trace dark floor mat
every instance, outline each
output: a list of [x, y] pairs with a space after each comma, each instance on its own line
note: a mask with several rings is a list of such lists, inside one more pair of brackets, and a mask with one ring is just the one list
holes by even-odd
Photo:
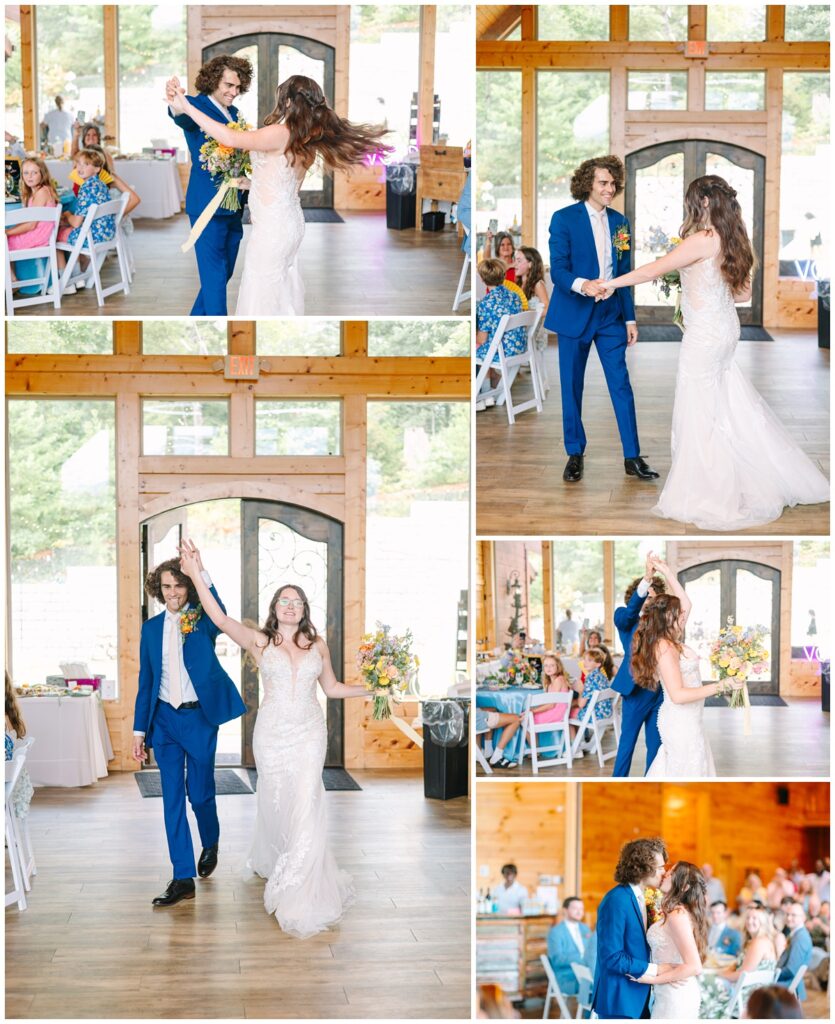
[[[252, 794], [253, 790], [236, 772], [230, 769], [216, 769], [214, 774], [215, 778], [216, 795], [225, 795]], [[134, 776], [137, 782], [142, 797], [162, 797], [160, 775], [159, 770], [150, 769], [136, 772]]]
[[[677, 326], [669, 324], [645, 324], [638, 321], [639, 342], [681, 342], [682, 333]], [[772, 337], [763, 327], [751, 325], [742, 325], [741, 330], [741, 341], [773, 341]]]
[[[341, 768], [325, 767], [322, 774], [323, 784], [326, 791], [362, 791], [362, 788], [348, 772]], [[257, 789], [257, 770], [253, 768], [246, 768], [253, 789]]]
[[344, 219], [333, 209], [312, 208], [303, 208], [304, 219], [306, 223], [344, 223]]
[[[762, 695], [750, 694], [749, 698], [752, 706], [787, 707], [787, 703], [781, 697], [774, 695]], [[714, 696], [706, 699], [705, 706], [710, 707], [727, 707], [727, 700], [721, 697]]]

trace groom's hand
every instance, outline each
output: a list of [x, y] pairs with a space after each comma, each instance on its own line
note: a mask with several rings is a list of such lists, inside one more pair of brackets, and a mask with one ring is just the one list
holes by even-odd
[[145, 747], [143, 736], [133, 736], [132, 753], [132, 757], [141, 763], [146, 761], [148, 757]]
[[626, 324], [627, 334], [627, 347], [634, 345], [638, 340], [638, 329], [637, 324], [633, 323]]
[[602, 281], [596, 280], [585, 280], [581, 286], [581, 291], [588, 297], [596, 299], [604, 297], [607, 290]]

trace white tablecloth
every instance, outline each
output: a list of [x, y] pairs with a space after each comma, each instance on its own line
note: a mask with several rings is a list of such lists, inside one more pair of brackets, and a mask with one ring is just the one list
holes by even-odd
[[26, 734], [35, 740], [26, 762], [33, 785], [42, 786], [76, 787], [90, 785], [108, 774], [106, 763], [114, 757], [102, 704], [95, 695], [80, 697], [33, 697], [19, 698], [20, 709], [26, 725]]
[[[132, 216], [136, 218], [164, 219], [180, 213], [183, 193], [175, 159], [115, 159], [114, 164], [117, 175], [133, 188], [141, 198], [141, 203]], [[73, 166], [71, 160], [48, 160], [47, 165], [52, 176], [60, 186], [69, 187], [69, 175]]]

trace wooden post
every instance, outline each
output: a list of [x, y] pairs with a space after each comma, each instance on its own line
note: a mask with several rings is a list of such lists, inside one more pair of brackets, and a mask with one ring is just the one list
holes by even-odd
[[566, 824], [565, 833], [564, 864], [564, 891], [566, 895], [580, 892], [582, 883], [581, 873], [582, 857], [581, 845], [582, 841], [582, 788], [579, 783], [568, 781], [565, 786], [564, 795], [564, 811]]
[[483, 600], [484, 604], [483, 608], [486, 640], [488, 650], [492, 650], [498, 643], [496, 624], [495, 566], [495, 547], [493, 541], [482, 541], [484, 594]]
[[763, 276], [763, 324], [776, 326], [780, 321], [781, 304], [778, 292], [779, 280], [779, 253], [782, 135], [783, 68], [768, 68], [765, 73], [766, 79], [766, 109], [767, 113], [763, 245], [763, 266], [755, 271]]
[[24, 146], [28, 152], [38, 151], [40, 138], [38, 110], [36, 39], [36, 7], [31, 5], [20, 6], [20, 48]]
[[628, 41], [629, 37], [629, 7], [626, 5], [612, 5], [610, 8], [610, 41]]
[[[344, 635], [345, 665], [335, 667], [338, 677], [344, 682], [354, 684], [359, 682], [352, 655], [358, 648], [365, 629], [366, 529], [367, 460], [366, 445], [367, 421], [367, 400], [364, 394], [345, 396], [343, 407], [344, 427], [343, 449], [345, 461], [345, 504], [344, 545], [345, 555], [344, 578]], [[344, 767], [357, 769], [365, 766], [365, 723], [368, 707], [364, 699], [345, 700], [344, 721]]]
[[[341, 5], [336, 8], [336, 30], [334, 88], [334, 110], [343, 118], [348, 117], [350, 54], [350, 22], [351, 12], [350, 5]], [[334, 207], [345, 209], [349, 193], [347, 171], [336, 171], [334, 175]]]
[[435, 71], [435, 41], [437, 10], [435, 5], [422, 5], [420, 9], [419, 54], [418, 130], [417, 141], [418, 146], [433, 144], [434, 85]]
[[538, 5], [525, 5], [521, 7], [521, 19], [520, 32], [522, 41], [533, 41], [537, 39], [538, 27]]
[[545, 635], [543, 639], [546, 650], [551, 649], [554, 643], [554, 608], [552, 546], [552, 542], [543, 540], [541, 547], [543, 585], [544, 631]]
[[113, 321], [113, 354], [127, 356], [142, 356], [142, 321]]
[[252, 321], [228, 321], [228, 355], [256, 355], [256, 340], [257, 324]]
[[707, 6], [699, 5], [690, 5], [688, 9], [689, 14], [688, 39], [695, 41], [704, 41], [707, 37]]
[[765, 39], [768, 41], [774, 41], [781, 42], [785, 40], [785, 15], [786, 9], [785, 5], [772, 5], [770, 4], [766, 6], [766, 26]]
[[536, 69], [532, 67], [523, 67], [521, 74], [521, 130], [522, 138], [521, 169], [522, 237], [525, 243], [532, 246], [536, 245], [537, 188], [536, 169]]
[[615, 635], [614, 619], [615, 597], [615, 576], [614, 541], [603, 541], [603, 578], [604, 600], [604, 641], [614, 644]]
[[118, 27], [118, 7], [114, 5], [104, 5], [103, 10], [104, 62], [104, 89], [105, 93], [104, 112], [105, 119], [104, 134], [114, 140], [112, 144], [119, 145], [119, 54]]
[[368, 349], [368, 321], [342, 321], [342, 355], [348, 357], [353, 356], [366, 358]]

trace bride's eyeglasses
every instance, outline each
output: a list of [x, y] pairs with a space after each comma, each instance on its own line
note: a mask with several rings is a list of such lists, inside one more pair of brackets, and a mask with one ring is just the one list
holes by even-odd
[[291, 606], [296, 609], [303, 609], [305, 603], [300, 599], [291, 599], [283, 597], [280, 597], [277, 602], [279, 606], [285, 608]]

